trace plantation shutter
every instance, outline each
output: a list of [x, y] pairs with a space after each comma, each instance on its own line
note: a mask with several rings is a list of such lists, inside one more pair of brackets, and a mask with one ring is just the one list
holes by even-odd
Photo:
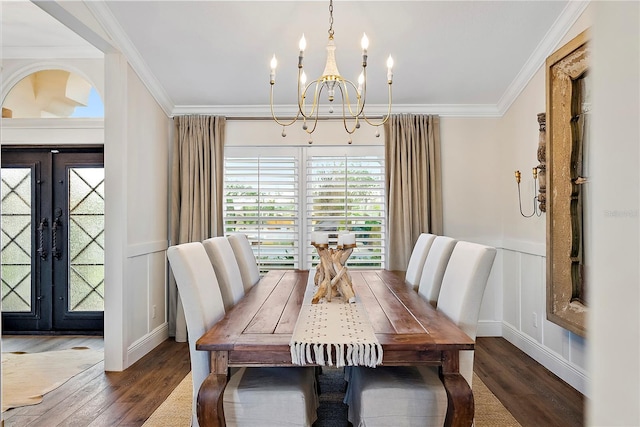
[[[351, 155], [340, 156], [310, 155], [306, 163], [306, 233], [309, 237], [313, 231], [329, 232], [330, 246], [335, 246], [339, 231], [348, 231], [355, 234], [357, 246], [348, 262], [349, 268], [385, 268], [385, 237], [386, 233], [384, 183], [384, 155], [359, 156]], [[317, 254], [310, 250], [307, 256], [307, 266], [317, 265]], [[307, 246], [311, 244], [307, 236]]]
[[244, 233], [248, 237], [261, 270], [266, 271], [273, 269], [299, 269], [299, 238], [300, 222], [298, 201], [299, 197], [299, 180], [298, 159], [294, 156], [265, 156], [247, 157], [226, 155], [225, 160], [225, 169], [224, 218], [225, 234], [236, 233]]

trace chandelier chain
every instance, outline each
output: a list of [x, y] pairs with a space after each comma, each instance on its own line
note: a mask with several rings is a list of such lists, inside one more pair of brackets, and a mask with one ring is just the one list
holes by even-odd
[[330, 40], [331, 38], [332, 40], [334, 35], [333, 26], [333, 4], [332, 0], [330, 0], [329, 7], [330, 17], [329, 21], [330, 25], [328, 32]]

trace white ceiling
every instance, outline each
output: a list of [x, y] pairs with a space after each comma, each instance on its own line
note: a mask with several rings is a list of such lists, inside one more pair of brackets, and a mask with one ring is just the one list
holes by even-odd
[[[387, 95], [385, 60], [390, 53], [394, 58], [393, 111], [480, 116], [501, 115], [557, 46], [559, 41], [586, 6], [586, 2], [561, 1], [358, 1], [335, 0], [334, 5], [334, 26], [338, 68], [344, 77], [356, 80], [361, 62], [360, 38], [365, 31], [370, 41], [368, 52], [368, 105], [372, 112], [382, 111]], [[274, 52], [279, 59], [274, 98], [281, 111], [290, 111], [295, 101], [298, 43], [301, 33], [306, 36], [305, 69], [309, 78], [316, 78], [323, 71], [329, 18], [327, 1], [145, 1], [87, 1], [84, 18], [76, 2], [59, 3], [86, 23], [97, 22], [95, 33], [108, 33], [109, 42], [124, 54], [168, 114], [207, 113], [248, 116], [268, 114], [269, 90], [269, 61]], [[47, 57], [96, 57], [98, 51], [34, 4], [23, 1], [2, 1], [2, 58]]]

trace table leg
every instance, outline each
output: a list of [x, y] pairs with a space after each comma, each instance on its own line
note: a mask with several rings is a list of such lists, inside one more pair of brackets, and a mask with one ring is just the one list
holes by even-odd
[[224, 427], [225, 423], [223, 403], [223, 395], [228, 379], [228, 352], [211, 352], [211, 374], [205, 379], [200, 387], [197, 398], [197, 416], [200, 427]]
[[445, 351], [443, 354], [443, 364], [440, 370], [440, 376], [446, 390], [448, 402], [447, 412], [445, 422], [445, 426], [468, 427], [472, 426], [474, 415], [474, 401], [472, 392], [467, 382], [459, 372], [459, 355], [458, 351]]

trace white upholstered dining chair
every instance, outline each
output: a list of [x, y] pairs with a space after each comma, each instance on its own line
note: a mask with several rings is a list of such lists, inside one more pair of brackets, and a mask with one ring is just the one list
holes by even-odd
[[428, 233], [422, 233], [417, 240], [412, 251], [407, 267], [405, 275], [405, 281], [417, 290], [426, 258], [432, 244], [436, 236]]
[[253, 286], [260, 280], [260, 274], [256, 259], [247, 236], [241, 233], [236, 233], [228, 236], [229, 242], [232, 248], [239, 267], [245, 292], [249, 290]]
[[232, 307], [244, 296], [245, 292], [242, 282], [241, 273], [232, 249], [231, 245], [226, 237], [213, 237], [203, 241], [204, 247], [215, 272], [220, 288], [224, 304], [225, 310], [229, 310]]
[[433, 306], [436, 307], [445, 271], [451, 255], [457, 240], [446, 236], [436, 236], [431, 246], [427, 255], [419, 282], [418, 293]]
[[[374, 368], [353, 367], [350, 371], [349, 380], [345, 401], [349, 405], [348, 418], [354, 427], [395, 426], [443, 426], [448, 406], [446, 392], [439, 378], [437, 369], [428, 366], [408, 367], [383, 367]], [[496, 248], [468, 242], [458, 241], [454, 248], [446, 268], [438, 301], [438, 309], [452, 320], [468, 335], [475, 341], [478, 317], [483, 296], [496, 253]], [[471, 387], [473, 372], [473, 351], [460, 351], [460, 372]]]
[[[315, 421], [318, 404], [314, 368], [248, 368], [232, 369], [230, 378], [223, 395], [223, 407], [227, 426], [309, 426]], [[186, 318], [193, 385], [192, 426], [198, 426], [196, 407], [197, 394], [202, 383], [210, 373], [210, 358], [208, 352], [195, 350], [196, 340], [223, 317], [225, 312], [215, 273], [202, 243], [194, 242], [169, 247], [167, 251], [168, 259], [178, 287]]]

